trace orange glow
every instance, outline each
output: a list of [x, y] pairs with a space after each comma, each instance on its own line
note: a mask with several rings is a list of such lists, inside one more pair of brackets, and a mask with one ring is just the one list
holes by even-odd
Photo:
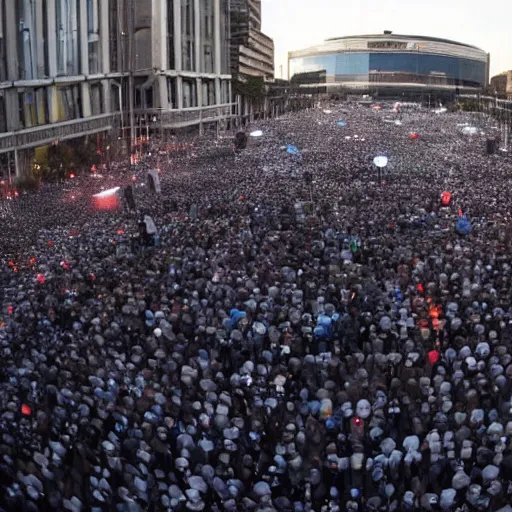
[[30, 265], [34, 265], [36, 262], [36, 258], [32, 257], [29, 261]]
[[430, 317], [434, 319], [438, 319], [440, 315], [441, 311], [441, 307], [439, 306], [431, 306], [429, 312]]
[[10, 263], [8, 264], [10, 267], [14, 267], [15, 265], [15, 264], [12, 260], [8, 262]]
[[22, 404], [21, 409], [21, 413], [26, 416], [27, 416], [31, 415], [32, 411], [31, 409], [28, 405], [24, 404]]
[[71, 179], [75, 178], [75, 174], [73, 173], [72, 172], [69, 176], [70, 180]]
[[47, 244], [49, 246], [53, 246], [54, 245], [52, 241], [48, 241]]

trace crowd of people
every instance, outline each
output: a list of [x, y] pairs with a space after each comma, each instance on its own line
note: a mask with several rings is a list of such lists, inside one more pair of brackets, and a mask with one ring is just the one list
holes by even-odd
[[[180, 160], [156, 144], [135, 170], [120, 162], [97, 178], [83, 176], [13, 200], [0, 218], [2, 247], [0, 278], [3, 292], [0, 331], [0, 505], [2, 511], [224, 511], [228, 512], [457, 511], [512, 511], [512, 324], [509, 214], [512, 204], [512, 161], [505, 152], [490, 156], [485, 151], [486, 137], [497, 133], [492, 119], [465, 113], [434, 113], [426, 109], [402, 113], [356, 105], [334, 104], [257, 123], [262, 137], [250, 137], [246, 150], [233, 152], [231, 139], [199, 139]], [[91, 206], [91, 195], [103, 189], [132, 185], [136, 209], [98, 210]], [[162, 192], [157, 195], [146, 182], [148, 170], [159, 169]], [[473, 228], [461, 235], [455, 225], [464, 214]], [[389, 164], [378, 173], [372, 162], [376, 156], [386, 156]], [[441, 202], [442, 192], [450, 192], [448, 205]], [[468, 136], [467, 125], [479, 128]]]

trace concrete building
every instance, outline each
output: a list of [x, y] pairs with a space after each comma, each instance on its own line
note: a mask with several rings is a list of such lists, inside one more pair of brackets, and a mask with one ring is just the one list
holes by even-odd
[[150, 124], [149, 128], [162, 130], [222, 121], [232, 114], [229, 33], [229, 0], [0, 0], [0, 155], [10, 152], [18, 175], [27, 167], [26, 162], [34, 148], [60, 141], [98, 133], [121, 132], [121, 127], [132, 127], [124, 132], [134, 140], [139, 124]]
[[263, 96], [259, 98], [243, 93], [243, 84], [252, 81], [272, 82], [274, 75], [274, 45], [273, 40], [261, 31], [261, 0], [231, 0], [230, 10], [231, 14], [231, 70], [233, 78], [240, 86], [237, 96], [240, 114], [248, 116], [258, 111], [266, 111], [270, 108], [266, 87], [263, 87]]
[[233, 75], [241, 75], [274, 78], [274, 45], [273, 40], [261, 32], [261, 0], [231, 0], [231, 67]]
[[506, 71], [491, 78], [490, 88], [490, 92], [498, 96], [499, 98], [512, 100], [512, 71]]

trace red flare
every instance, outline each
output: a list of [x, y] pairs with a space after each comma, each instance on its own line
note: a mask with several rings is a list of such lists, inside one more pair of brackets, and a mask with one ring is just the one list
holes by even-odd
[[441, 197], [441, 201], [443, 206], [449, 206], [450, 203], [452, 198], [452, 194], [450, 192], [446, 191], [442, 193]]
[[431, 365], [434, 365], [439, 359], [439, 353], [437, 350], [433, 350], [428, 353], [428, 359]]
[[27, 404], [22, 404], [21, 409], [21, 413], [26, 416], [28, 416], [32, 414], [32, 410], [31, 410], [30, 406], [26, 405]]
[[46, 279], [43, 274], [38, 274], [36, 279], [39, 284], [44, 284], [46, 280]]

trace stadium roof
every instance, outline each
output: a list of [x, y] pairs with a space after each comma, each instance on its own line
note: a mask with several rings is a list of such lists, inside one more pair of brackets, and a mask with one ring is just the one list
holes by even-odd
[[431, 41], [444, 43], [453, 44], [478, 50], [483, 51], [482, 49], [475, 46], [447, 39], [426, 36], [412, 35], [405, 35], [390, 33], [385, 33], [381, 34], [359, 35], [350, 36], [338, 37], [326, 39], [326, 41], [333, 41], [349, 39], [366, 38], [371, 38], [380, 39], [385, 38], [402, 39], [406, 40], [413, 39], [425, 41]]

